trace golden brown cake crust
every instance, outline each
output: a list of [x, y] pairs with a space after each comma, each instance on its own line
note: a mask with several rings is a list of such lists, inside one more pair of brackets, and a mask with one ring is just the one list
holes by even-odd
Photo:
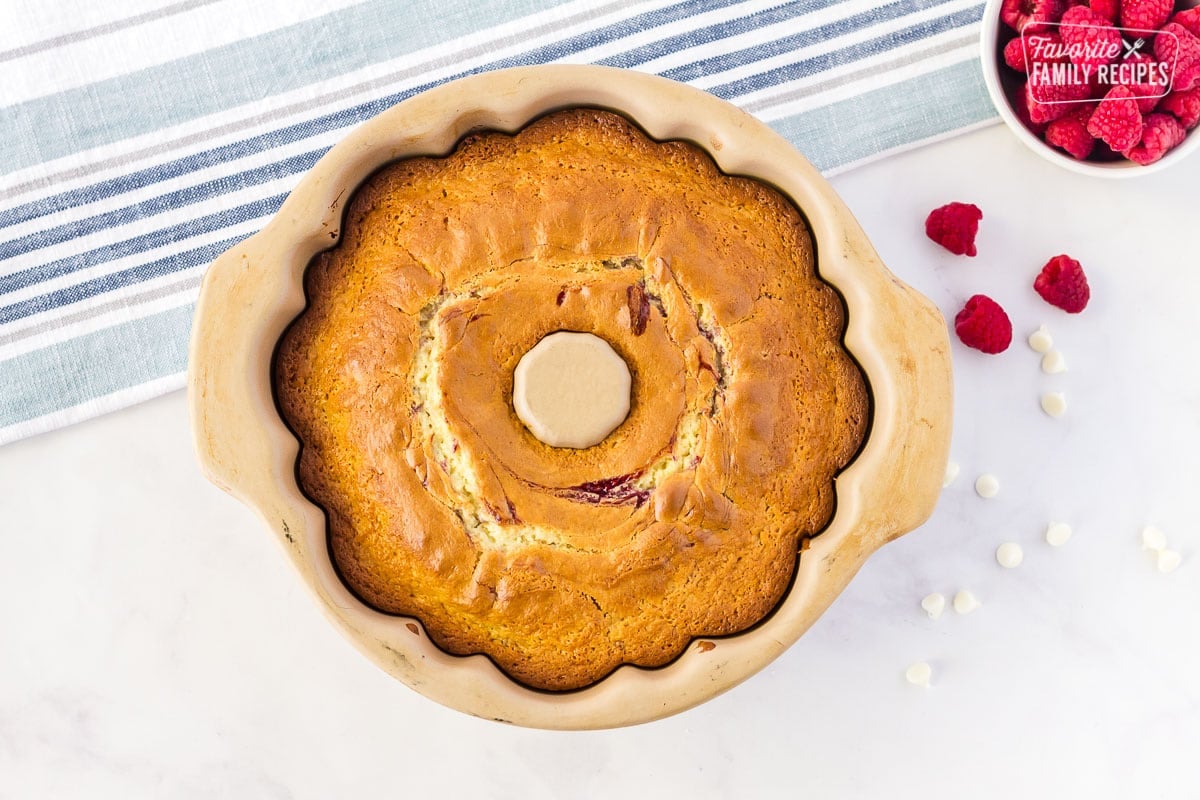
[[[833, 477], [856, 453], [866, 432], [869, 401], [861, 373], [842, 346], [843, 307], [835, 292], [816, 276], [811, 238], [800, 213], [778, 193], [756, 181], [722, 175], [703, 151], [683, 142], [654, 143], [620, 115], [576, 108], [540, 118], [515, 134], [472, 133], [446, 158], [411, 158], [383, 168], [358, 189], [348, 208], [340, 245], [315, 257], [305, 276], [309, 305], [279, 343], [274, 378], [281, 411], [303, 444], [298, 469], [301, 486], [328, 514], [332, 555], [347, 584], [380, 611], [419, 617], [434, 642], [452, 654], [486, 654], [514, 679], [539, 689], [564, 690], [590, 685], [621, 664], [662, 665], [679, 654], [693, 637], [731, 634], [757, 623], [776, 605], [789, 584], [802, 540], [827, 526], [834, 504]], [[577, 450], [548, 447], [532, 436], [511, 408], [512, 371], [520, 357], [549, 332], [584, 331], [603, 337], [627, 361], [634, 378], [628, 419], [598, 446]]]

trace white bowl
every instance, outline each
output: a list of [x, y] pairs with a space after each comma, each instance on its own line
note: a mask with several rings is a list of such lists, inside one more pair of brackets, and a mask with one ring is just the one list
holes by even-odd
[[1144, 166], [1125, 159], [1109, 162], [1097, 162], [1079, 161], [1040, 139], [1023, 125], [1016, 115], [1009, 99], [1010, 93], [1016, 90], [1018, 79], [1015, 73], [1002, 66], [1002, 50], [998, 39], [1004, 27], [1000, 19], [1002, 0], [988, 0], [984, 8], [980, 39], [980, 55], [984, 81], [994, 106], [1009, 129], [1031, 150], [1048, 161], [1077, 173], [1105, 178], [1129, 178], [1150, 174], [1167, 168], [1186, 158], [1200, 147], [1200, 137], [1194, 129], [1184, 141], [1158, 161]]

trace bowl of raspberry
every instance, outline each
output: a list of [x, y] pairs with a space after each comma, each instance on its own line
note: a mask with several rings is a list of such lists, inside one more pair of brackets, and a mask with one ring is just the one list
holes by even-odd
[[1047, 160], [1079, 173], [1119, 179], [1147, 174], [1179, 162], [1200, 147], [1200, 8], [1192, 0], [987, 0], [981, 28], [981, 57], [985, 84], [1002, 119], [1021, 141]]

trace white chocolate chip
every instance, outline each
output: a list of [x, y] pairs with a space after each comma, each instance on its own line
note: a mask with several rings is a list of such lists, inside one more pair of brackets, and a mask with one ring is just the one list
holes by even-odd
[[1053, 546], [1059, 547], [1066, 543], [1070, 538], [1072, 534], [1071, 526], [1065, 523], [1057, 522], [1049, 525], [1046, 530], [1045, 536], [1046, 542]]
[[1140, 536], [1141, 548], [1144, 550], [1161, 551], [1165, 549], [1167, 545], [1167, 540], [1164, 532], [1154, 526], [1147, 526], [1142, 529]]
[[1020, 565], [1023, 560], [1023, 552], [1021, 547], [1017, 543], [1008, 542], [999, 546], [996, 552], [996, 559], [1001, 566], [1007, 568], [1014, 568]]
[[980, 497], [987, 498], [993, 498], [998, 494], [1000, 486], [997, 477], [989, 473], [986, 473], [979, 476], [975, 483], [975, 490]]
[[930, 681], [932, 674], [932, 667], [926, 662], [916, 662], [908, 667], [905, 673], [905, 678], [909, 683], [926, 688], [930, 688]]
[[955, 462], [949, 461], [946, 466], [942, 485], [944, 489], [949, 486], [958, 476], [960, 469], [959, 465]]
[[1044, 355], [1041, 362], [1041, 370], [1047, 374], [1056, 374], [1064, 372], [1067, 370], [1065, 359], [1061, 352], [1056, 350], [1051, 350]]
[[1045, 354], [1050, 351], [1053, 346], [1053, 341], [1045, 325], [1042, 325], [1028, 337], [1029, 346], [1036, 352]]
[[926, 612], [931, 619], [938, 619], [943, 613], [946, 603], [946, 598], [940, 593], [934, 592], [923, 598], [921, 602], [921, 606]]
[[953, 606], [955, 611], [961, 615], [969, 614], [979, 608], [981, 604], [974, 594], [968, 590], [963, 589], [956, 593], [953, 599]]
[[1055, 418], [1060, 417], [1066, 412], [1067, 404], [1064, 395], [1060, 392], [1051, 392], [1041, 396], [1041, 407], [1044, 412], [1050, 416]]
[[1182, 559], [1181, 554], [1176, 551], [1166, 549], [1158, 550], [1156, 564], [1158, 571], [1164, 573], [1170, 573], [1180, 566]]

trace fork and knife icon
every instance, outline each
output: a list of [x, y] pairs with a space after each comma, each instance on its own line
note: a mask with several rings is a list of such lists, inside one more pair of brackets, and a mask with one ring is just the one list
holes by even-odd
[[1125, 50], [1124, 54], [1122, 56], [1122, 60], [1127, 59], [1136, 54], [1140, 51], [1145, 42], [1145, 38], [1139, 38], [1131, 43], [1122, 38], [1122, 44]]

